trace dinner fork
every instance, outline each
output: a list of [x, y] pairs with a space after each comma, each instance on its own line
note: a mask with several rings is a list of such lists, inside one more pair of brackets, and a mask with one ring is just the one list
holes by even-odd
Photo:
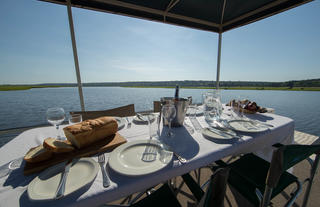
[[106, 171], [106, 168], [104, 167], [105, 163], [105, 156], [104, 154], [100, 154], [98, 157], [98, 162], [100, 166], [102, 172], [103, 178], [103, 185], [105, 188], [110, 186], [110, 177], [109, 179], [108, 175]]

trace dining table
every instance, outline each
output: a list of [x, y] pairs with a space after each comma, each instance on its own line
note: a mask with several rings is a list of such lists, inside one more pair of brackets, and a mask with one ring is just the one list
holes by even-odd
[[[234, 156], [254, 152], [265, 159], [270, 160], [275, 142], [276, 143], [288, 144], [293, 143], [294, 135], [294, 121], [290, 118], [272, 113], [258, 113], [246, 115], [247, 119], [258, 121], [269, 125], [264, 131], [254, 132], [237, 131], [237, 136], [233, 138], [223, 139], [212, 138], [203, 135], [203, 130], [198, 130], [194, 125], [195, 120], [201, 128], [209, 127], [202, 113], [193, 117], [186, 116], [183, 126], [172, 128], [175, 137], [167, 137], [167, 133], [168, 127], [163, 126], [160, 122], [160, 140], [170, 147], [170, 150], [174, 151], [186, 159], [187, 163], [181, 163], [174, 154], [171, 160], [162, 168], [149, 173], [130, 175], [124, 173], [120, 173], [107, 164], [106, 167], [111, 183], [109, 187], [104, 188], [102, 174], [99, 169], [94, 180], [71, 194], [59, 199], [45, 200], [43, 201], [30, 199], [27, 192], [28, 186], [42, 172], [29, 175], [24, 175], [24, 160], [19, 168], [10, 171], [7, 175], [0, 178], [0, 206], [47, 206], [97, 206], [114, 201], [137, 192], [141, 192], [156, 185], [173, 178], [208, 165], [220, 159], [230, 156]], [[53, 127], [41, 127], [25, 131], [0, 148], [0, 169], [8, 165], [10, 161], [23, 157], [30, 148], [42, 144], [43, 140], [48, 137], [54, 137], [57, 130]], [[119, 128], [118, 133], [126, 139], [127, 143], [150, 139], [149, 133], [148, 124], [135, 123], [134, 121], [128, 125], [124, 118], [121, 119], [124, 125]], [[223, 114], [227, 114], [226, 119], [231, 119], [229, 107], [224, 105]], [[104, 153], [107, 161], [112, 152], [110, 149]], [[95, 155], [90, 157], [98, 163], [98, 157]], [[155, 117], [154, 123], [157, 122], [158, 113], [154, 113]], [[130, 122], [135, 117], [127, 117]]]

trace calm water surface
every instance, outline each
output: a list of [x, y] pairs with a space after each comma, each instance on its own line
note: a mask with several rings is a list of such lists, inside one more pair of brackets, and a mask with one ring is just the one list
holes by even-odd
[[[29, 126], [47, 123], [45, 116], [47, 108], [56, 106], [63, 107], [67, 113], [70, 111], [81, 111], [77, 88], [66, 87], [68, 88], [50, 88], [34, 89], [22, 91], [0, 91], [0, 129], [5, 129], [19, 127]], [[244, 90], [222, 90], [222, 100], [224, 103], [232, 99], [241, 97], [256, 101], [259, 105], [274, 108], [277, 114], [289, 117], [295, 120], [296, 129], [305, 132], [319, 136], [320, 134], [320, 110], [318, 106], [320, 102], [320, 92], [296, 91], [266, 91]], [[86, 110], [103, 110], [133, 103], [136, 111], [140, 111], [153, 109], [153, 101], [165, 96], [173, 96], [174, 89], [136, 88], [108, 87], [83, 87]], [[180, 89], [180, 96], [185, 97], [192, 96], [195, 102], [201, 102], [203, 93], [208, 90], [202, 89]], [[9, 140], [1, 140], [0, 136], [0, 147]]]

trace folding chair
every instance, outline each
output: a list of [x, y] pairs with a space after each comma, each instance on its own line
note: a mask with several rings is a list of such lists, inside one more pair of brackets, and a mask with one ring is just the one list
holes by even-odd
[[[228, 176], [229, 168], [221, 168], [215, 172], [205, 184], [201, 187], [197, 184], [195, 180], [188, 174], [181, 175], [184, 181], [185, 181], [188, 187], [193, 194], [197, 201], [197, 207], [212, 207], [210, 206], [218, 207], [223, 207], [223, 205], [226, 189], [226, 185]], [[158, 189], [153, 192], [149, 195], [142, 199], [138, 201], [133, 204], [125, 205], [120, 206], [137, 207], [166, 207], [164, 206], [173, 207], [181, 207], [181, 205], [177, 199], [175, 193], [171, 188], [171, 187], [167, 182]], [[119, 205], [106, 205], [103, 207], [119, 207]], [[202, 190], [207, 187], [206, 191]], [[139, 194], [138, 197], [142, 197]]]
[[[311, 190], [312, 184], [313, 179], [316, 172], [317, 166], [318, 165], [314, 163], [318, 163], [320, 161], [316, 160], [316, 155], [311, 155], [311, 156], [307, 158], [307, 160], [311, 166], [310, 175], [310, 177], [306, 179], [305, 179], [304, 183], [308, 181], [308, 185], [306, 190], [304, 199], [302, 207], [308, 206], [307, 205], [307, 203], [309, 196]], [[320, 137], [306, 133], [295, 130], [294, 133], [294, 141], [296, 144], [305, 145], [315, 145], [320, 144]]]
[[120, 107], [107, 110], [95, 111], [83, 111], [85, 112], [80, 111], [70, 112], [71, 116], [73, 114], [81, 114], [83, 120], [94, 119], [103, 116], [116, 116], [121, 117], [130, 116], [134, 116], [135, 114], [134, 104], [129, 104], [131, 105], [122, 106]]
[[[224, 200], [226, 193], [227, 180], [229, 175], [229, 172], [230, 168], [228, 167], [223, 167], [225, 168], [220, 168], [215, 170], [208, 181], [201, 187], [197, 184], [197, 182], [193, 179], [189, 173], [187, 174], [182, 175], [183, 180], [186, 184], [194, 196], [198, 203], [197, 207], [223, 207], [224, 205]], [[206, 191], [203, 190], [207, 187]]]
[[[271, 164], [270, 163], [259, 157], [251, 153], [243, 156], [229, 165], [220, 160], [216, 162], [219, 166], [230, 167], [230, 172], [228, 180], [228, 183], [240, 193], [246, 199], [255, 206], [267, 206], [270, 204], [270, 200], [280, 193], [291, 184], [295, 183], [297, 186], [296, 190], [291, 194], [292, 196], [287, 202], [285, 206], [291, 206], [294, 202], [301, 191], [302, 186], [298, 178], [286, 171], [301, 161], [306, 159], [313, 154], [317, 154], [316, 159], [312, 167], [313, 171], [309, 184], [310, 188], [316, 171], [319, 160], [320, 145], [285, 145], [277, 144], [273, 146], [277, 148], [273, 153]], [[307, 193], [305, 196], [305, 206], [309, 196]]]

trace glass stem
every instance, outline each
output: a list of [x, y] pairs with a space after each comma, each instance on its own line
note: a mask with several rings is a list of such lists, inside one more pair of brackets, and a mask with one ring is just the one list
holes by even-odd
[[169, 121], [169, 135], [170, 137], [172, 132], [171, 131], [171, 121]]
[[57, 132], [57, 139], [59, 140], [61, 138], [59, 132], [59, 125], [55, 125]]
[[152, 138], [151, 129], [150, 120], [149, 116], [147, 116], [148, 123], [149, 133], [150, 141]]

